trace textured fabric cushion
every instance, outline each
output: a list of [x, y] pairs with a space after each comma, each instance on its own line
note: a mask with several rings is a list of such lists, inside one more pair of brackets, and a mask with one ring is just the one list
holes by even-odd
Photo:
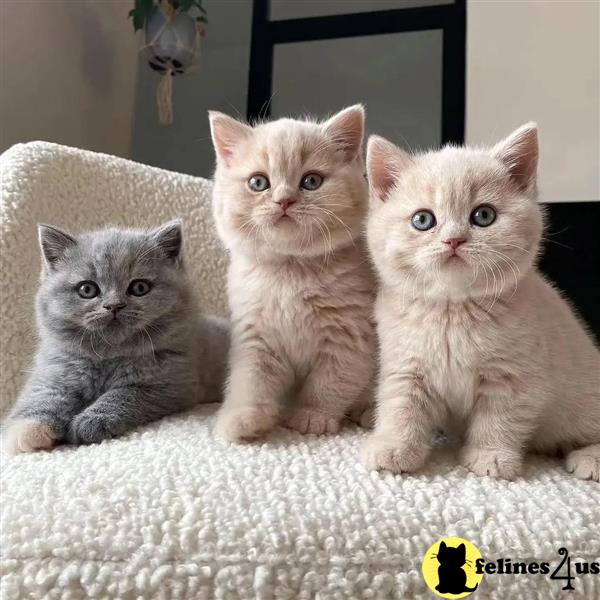
[[[427, 548], [442, 536], [460, 536], [473, 542], [487, 559], [500, 557], [558, 564], [558, 548], [567, 547], [573, 559], [600, 561], [600, 485], [570, 477], [556, 460], [529, 459], [523, 477], [514, 483], [476, 477], [457, 465], [453, 453], [440, 450], [422, 474], [407, 477], [367, 472], [356, 459], [365, 432], [350, 426], [337, 435], [318, 439], [279, 429], [264, 443], [234, 446], [213, 437], [214, 406], [203, 406], [189, 414], [176, 416], [99, 445], [1, 458], [1, 598], [198, 598], [243, 599], [432, 598], [421, 577], [421, 560]], [[132, 225], [153, 224], [177, 215], [185, 217], [189, 259], [202, 303], [211, 311], [225, 311], [223, 277], [226, 261], [212, 231], [207, 182], [114, 158], [37, 142], [17, 147], [2, 156], [3, 182], [1, 238], [2, 396], [5, 407], [12, 402], [33, 348], [31, 302], [39, 267], [35, 223], [43, 220], [75, 230], [111, 223]], [[563, 583], [544, 576], [487, 575], [473, 598], [564, 598]], [[600, 598], [600, 576], [578, 577], [571, 598]]]

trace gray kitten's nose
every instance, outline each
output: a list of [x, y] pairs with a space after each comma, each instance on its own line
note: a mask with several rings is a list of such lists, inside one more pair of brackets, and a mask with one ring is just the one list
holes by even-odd
[[116, 303], [112, 303], [103, 305], [103, 307], [107, 310], [111, 311], [115, 314], [120, 310], [126, 307], [126, 303], [120, 302], [114, 302]]

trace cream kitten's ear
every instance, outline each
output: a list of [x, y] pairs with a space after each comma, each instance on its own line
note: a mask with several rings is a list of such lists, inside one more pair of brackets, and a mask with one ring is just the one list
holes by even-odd
[[370, 187], [372, 191], [372, 195], [382, 201], [385, 201], [391, 189], [404, 169], [413, 161], [409, 154], [384, 138], [376, 135], [371, 135], [368, 141], [367, 150], [367, 173]]
[[364, 135], [364, 131], [365, 111], [363, 105], [357, 104], [342, 110], [328, 120], [323, 124], [323, 128], [326, 134], [332, 138], [334, 142], [341, 148], [347, 160], [352, 160], [356, 158], [360, 152]]
[[241, 122], [223, 113], [213, 111], [209, 111], [209, 119], [212, 139], [218, 159], [226, 163], [231, 156], [234, 148], [241, 140], [249, 136], [252, 132], [252, 128], [248, 125]]
[[493, 147], [492, 154], [502, 162], [508, 169], [512, 177], [517, 183], [521, 189], [528, 190], [535, 184], [539, 152], [538, 144], [537, 123], [530, 122], [519, 128], [506, 138]]

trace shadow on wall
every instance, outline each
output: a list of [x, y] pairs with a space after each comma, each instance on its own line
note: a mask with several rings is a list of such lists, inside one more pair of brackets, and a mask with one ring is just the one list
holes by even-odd
[[207, 110], [214, 109], [245, 118], [249, 67], [252, 9], [252, 2], [248, 0], [207, 0], [204, 4], [208, 13], [207, 36], [203, 42], [200, 69], [176, 78], [173, 83], [174, 124], [167, 126], [159, 125], [156, 98], [156, 89], [161, 76], [151, 70], [143, 58], [138, 61], [138, 78], [135, 101], [131, 156], [136, 161], [180, 172], [207, 177], [211, 177], [214, 166], [214, 157], [208, 124]]
[[108, 94], [114, 88], [116, 81], [115, 67], [117, 62], [116, 49], [106, 28], [106, 24], [102, 22], [97, 13], [102, 7], [91, 6], [86, 3], [76, 3], [69, 15], [71, 22], [70, 31], [79, 38], [77, 45], [81, 50], [79, 57], [81, 77], [87, 80], [95, 91], [101, 94]]

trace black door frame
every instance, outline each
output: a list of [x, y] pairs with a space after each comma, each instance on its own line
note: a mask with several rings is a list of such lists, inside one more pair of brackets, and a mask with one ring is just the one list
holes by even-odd
[[270, 100], [272, 96], [272, 82], [274, 47], [277, 44], [418, 31], [441, 30], [443, 38], [441, 143], [464, 143], [465, 115], [466, 24], [466, 0], [457, 0], [449, 4], [346, 14], [270, 21], [270, 0], [253, 0], [252, 32], [247, 102], [247, 120], [251, 122], [270, 117]]

